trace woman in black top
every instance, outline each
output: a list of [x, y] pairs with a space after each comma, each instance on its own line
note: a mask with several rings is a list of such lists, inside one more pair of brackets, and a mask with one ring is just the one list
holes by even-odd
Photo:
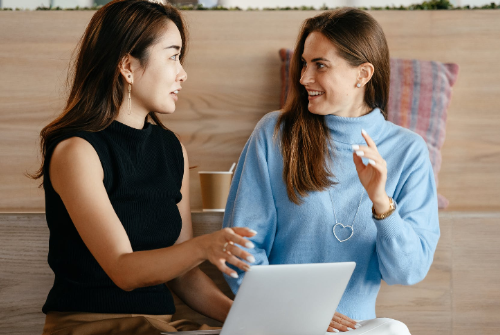
[[186, 151], [175, 135], [163, 125], [157, 114], [173, 114], [181, 85], [188, 77], [182, 66], [186, 44], [186, 34], [181, 14], [175, 8], [144, 0], [114, 0], [94, 14], [81, 40], [74, 67], [71, 90], [64, 112], [41, 131], [43, 161], [40, 170], [32, 177], [42, 178], [46, 197], [46, 215], [50, 233], [49, 264], [55, 274], [55, 281], [42, 311], [47, 314], [44, 334], [153, 333], [163, 330], [187, 329], [169, 321], [175, 309], [171, 294], [165, 283], [192, 308], [216, 320], [224, 321], [232, 303], [197, 266], [207, 259], [225, 273], [234, 277], [237, 273], [227, 267], [226, 262], [246, 271], [253, 257], [236, 245], [252, 247], [252, 243], [243, 237], [252, 237], [254, 232], [246, 228], [227, 229], [193, 239], [189, 202], [189, 166]]

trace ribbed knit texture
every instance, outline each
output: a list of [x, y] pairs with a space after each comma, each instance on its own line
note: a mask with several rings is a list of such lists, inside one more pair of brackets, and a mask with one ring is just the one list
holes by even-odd
[[104, 184], [112, 205], [128, 236], [134, 251], [148, 250], [168, 247], [174, 244], [180, 233], [182, 226], [182, 221], [176, 204], [182, 199], [181, 190], [184, 167], [182, 148], [179, 141], [172, 132], [146, 122], [143, 129], [136, 129], [114, 120], [109, 127], [99, 132], [80, 132], [65, 137], [50, 145], [46, 156], [47, 161], [44, 182], [47, 224], [50, 230], [48, 262], [55, 274], [55, 281], [43, 309], [44, 314], [50, 311], [69, 312], [117, 313], [146, 314], [174, 314], [175, 308], [172, 297], [168, 289], [164, 284], [136, 289], [130, 292], [123, 291], [114, 284], [100, 266], [82, 241], [61, 199], [52, 187], [48, 167], [53, 149], [62, 140], [74, 136], [83, 138], [93, 146], [99, 156], [104, 172]]
[[[233, 179], [224, 217], [224, 227], [247, 226], [259, 232], [252, 240], [256, 247], [248, 251], [256, 257], [256, 264], [282, 264], [338, 262], [354, 261], [357, 265], [337, 310], [354, 319], [375, 319], [375, 303], [382, 278], [389, 284], [413, 284], [423, 279], [429, 270], [440, 233], [438, 218], [436, 186], [426, 144], [419, 135], [384, 120], [380, 110], [376, 109], [367, 115], [356, 118], [348, 118], [329, 115], [325, 117], [332, 139], [333, 170], [338, 184], [323, 192], [311, 192], [301, 205], [296, 205], [288, 199], [283, 176], [283, 158], [279, 149], [280, 139], [273, 136], [279, 112], [269, 113], [259, 122], [243, 150]], [[371, 211], [372, 203], [359, 180], [352, 157], [352, 144], [366, 145], [360, 130], [365, 129], [375, 142], [388, 167], [387, 194], [394, 198], [397, 205], [396, 211], [386, 219], [378, 221], [373, 219]], [[335, 224], [334, 209], [338, 223], [352, 225], [362, 192], [363, 198], [353, 227], [354, 233], [350, 240], [340, 243], [335, 237], [332, 230]], [[240, 271], [240, 279], [225, 277], [234, 292], [238, 291], [243, 275]], [[341, 240], [350, 236], [350, 229], [337, 226], [337, 235]]]

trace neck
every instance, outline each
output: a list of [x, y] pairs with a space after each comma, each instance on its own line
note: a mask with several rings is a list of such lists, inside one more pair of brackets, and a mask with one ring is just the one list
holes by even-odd
[[120, 107], [118, 115], [115, 120], [128, 126], [134, 128], [139, 129], [143, 129], [144, 125], [145, 119], [149, 113], [146, 109], [136, 106], [132, 102], [132, 105], [129, 112], [128, 102], [125, 98], [124, 101]]
[[362, 102], [349, 107], [330, 114], [330, 115], [334, 115], [342, 117], [347, 117], [351, 118], [360, 117], [367, 114], [371, 112], [372, 109], [363, 101]]

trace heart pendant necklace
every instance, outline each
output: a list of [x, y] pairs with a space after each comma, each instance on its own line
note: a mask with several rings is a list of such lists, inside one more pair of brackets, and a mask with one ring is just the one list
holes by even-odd
[[[353, 236], [354, 232], [354, 223], [358, 213], [362, 200], [364, 192], [362, 190], [359, 203], [352, 223], [351, 225], [345, 225], [337, 221], [334, 205], [333, 198], [330, 190], [329, 192], [330, 197], [332, 205], [332, 206], [335, 222], [335, 224], [333, 228], [333, 233], [336, 239], [340, 242], [344, 242], [348, 240]], [[337, 235], [336, 231], [337, 227], [338, 227], [339, 234], [342, 229], [350, 229], [351, 231], [349, 237], [346, 238], [341, 240]]]

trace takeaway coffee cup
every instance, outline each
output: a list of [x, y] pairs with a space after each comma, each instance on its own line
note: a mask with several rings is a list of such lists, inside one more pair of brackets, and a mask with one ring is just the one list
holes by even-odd
[[232, 178], [234, 172], [230, 171], [200, 171], [199, 173], [200, 179], [203, 211], [208, 212], [224, 212]]

